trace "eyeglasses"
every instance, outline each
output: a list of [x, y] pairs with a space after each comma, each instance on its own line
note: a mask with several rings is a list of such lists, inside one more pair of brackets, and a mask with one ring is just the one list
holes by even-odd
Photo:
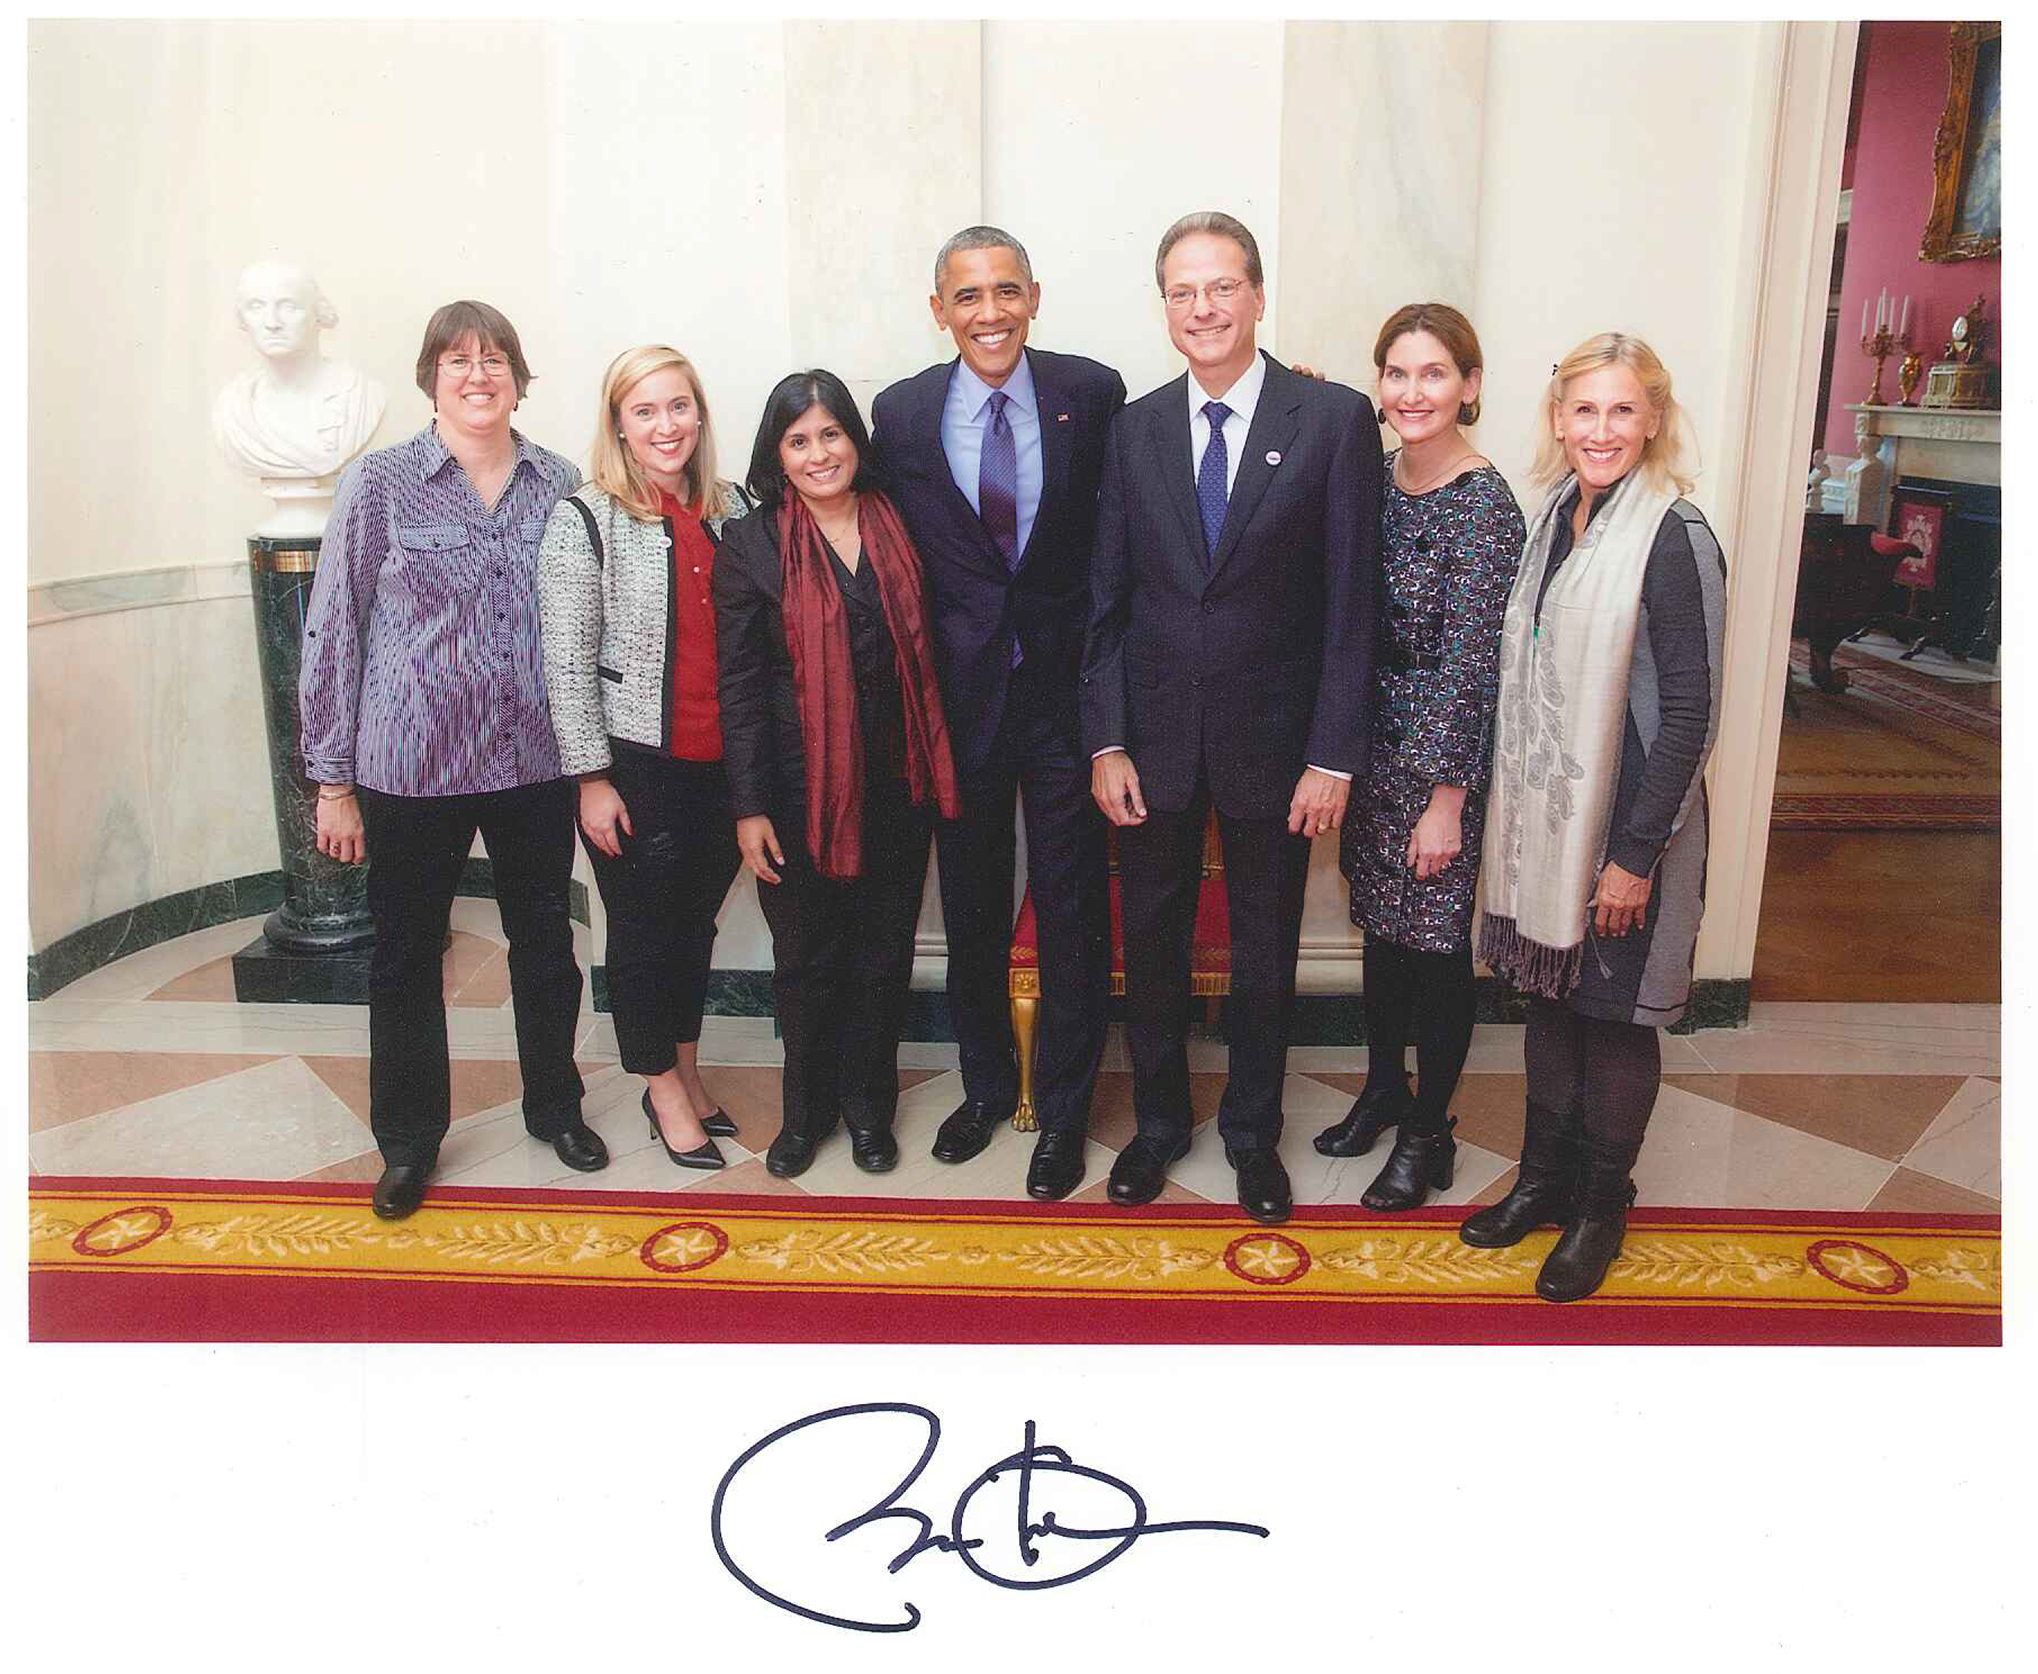
[[1248, 282], [1243, 279], [1228, 277], [1215, 280], [1200, 288], [1183, 285], [1170, 288], [1163, 293], [1165, 303], [1168, 309], [1178, 311], [1191, 307], [1200, 295], [1220, 304], [1229, 302], [1247, 287]]
[[[438, 363], [440, 371], [457, 379], [465, 379], [477, 364], [470, 356], [456, 354], [441, 357]], [[491, 354], [481, 359], [478, 364], [483, 374], [491, 380], [499, 380], [509, 375], [511, 368], [507, 358]]]

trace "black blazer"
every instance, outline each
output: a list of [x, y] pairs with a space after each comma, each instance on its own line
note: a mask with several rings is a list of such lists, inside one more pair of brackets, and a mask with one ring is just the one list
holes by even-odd
[[806, 777], [800, 719], [782, 608], [783, 564], [778, 543], [775, 512], [757, 511], [724, 525], [710, 586], [717, 627], [718, 692], [725, 766], [735, 818], [766, 814], [777, 824], [797, 815], [792, 831], [781, 834], [781, 843], [804, 832]]
[[1309, 765], [1364, 775], [1377, 650], [1382, 451], [1371, 403], [1352, 388], [1298, 376], [1267, 356], [1266, 378], [1242, 454], [1216, 553], [1208, 561], [1194, 489], [1186, 374], [1126, 407], [1113, 429], [1106, 454], [1081, 695], [1083, 743], [1089, 753], [1117, 744], [1129, 749], [1147, 807], [1176, 813], [1186, 808], [1201, 771], [1220, 810], [1237, 818], [1286, 817], [1299, 774]]
[[1068, 733], [1076, 732], [1075, 696], [1090, 602], [1090, 573], [1106, 435], [1126, 396], [1123, 379], [1093, 359], [1026, 349], [1042, 430], [1042, 488], [1039, 508], [1015, 575], [954, 481], [942, 443], [942, 421], [954, 360], [889, 386], [873, 403], [874, 438], [895, 500], [925, 567], [930, 618], [948, 725], [960, 772], [981, 766], [1001, 726], [1010, 679], [1014, 636], [1047, 690], [1066, 695]]

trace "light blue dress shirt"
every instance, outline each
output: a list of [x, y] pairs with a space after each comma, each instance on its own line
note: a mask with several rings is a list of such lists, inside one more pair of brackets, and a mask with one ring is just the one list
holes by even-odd
[[[980, 517], [979, 485], [982, 451], [990, 416], [991, 388], [958, 358], [951, 376], [941, 422], [942, 445], [955, 484]], [[1018, 553], [1024, 554], [1040, 504], [1043, 474], [1041, 430], [1035, 389], [1029, 363], [1023, 354], [1003, 388], [1008, 398], [1005, 415], [1013, 431], [1017, 470], [1016, 499]]]

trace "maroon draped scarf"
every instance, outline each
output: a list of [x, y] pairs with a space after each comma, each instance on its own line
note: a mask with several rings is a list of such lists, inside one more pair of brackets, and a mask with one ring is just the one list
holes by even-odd
[[[846, 611], [819, 525], [797, 492], [787, 491], [777, 514], [783, 567], [782, 609], [799, 713], [806, 766], [806, 845], [820, 875], [837, 881], [857, 878], [862, 873], [864, 755]], [[914, 804], [933, 801], [946, 819], [959, 817], [957, 781], [926, 622], [922, 564], [895, 509], [882, 492], [859, 492], [857, 518], [863, 561], [873, 566], [896, 653], [905, 724], [907, 781]]]

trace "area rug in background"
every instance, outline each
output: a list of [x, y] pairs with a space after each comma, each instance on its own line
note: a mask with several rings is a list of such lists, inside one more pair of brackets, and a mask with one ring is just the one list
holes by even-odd
[[1604, 1291], [1588, 1303], [1554, 1306], [1533, 1297], [1533, 1277], [1556, 1234], [1539, 1233], [1512, 1250], [1473, 1250], [1454, 1236], [1462, 1208], [1388, 1217], [1350, 1208], [1305, 1208], [1281, 1228], [1261, 1227], [1224, 1206], [1043, 1205], [499, 1190], [447, 1190], [403, 1223], [376, 1220], [362, 1185], [40, 1179], [30, 1191], [30, 1332], [37, 1340], [791, 1342], [1583, 1343], [1989, 1345], [2001, 1343], [2000, 1217], [1640, 1209]]
[[[1780, 736], [1772, 825], [1784, 829], [1999, 829], [2001, 825], [2001, 719], [1981, 695], [1987, 688], [1955, 686], [1841, 647], [1833, 660], [1850, 678], [1844, 693], [1826, 694], [1794, 678], [1795, 712], [1786, 712]], [[1798, 676], [1808, 672], [1808, 656], [1801, 643], [1793, 645], [1793, 669]]]

